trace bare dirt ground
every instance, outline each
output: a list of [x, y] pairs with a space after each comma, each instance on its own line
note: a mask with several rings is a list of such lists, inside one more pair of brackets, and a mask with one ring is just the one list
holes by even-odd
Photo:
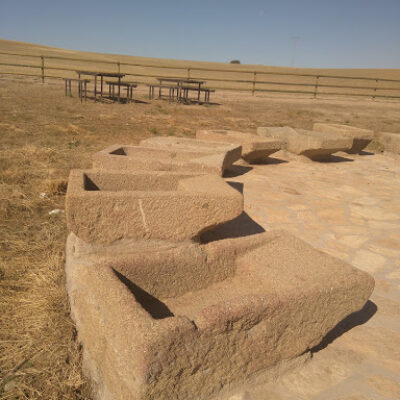
[[[90, 154], [114, 143], [133, 144], [152, 135], [172, 135], [193, 137], [198, 128], [224, 128], [253, 132], [261, 125], [287, 125], [310, 129], [314, 121], [346, 123], [379, 131], [400, 132], [400, 103], [291, 97], [264, 97], [232, 92], [217, 92], [212, 99], [216, 104], [207, 106], [171, 104], [165, 101], [146, 100], [144, 88], [138, 91], [136, 103], [127, 105], [87, 102], [81, 104], [77, 98], [64, 97], [63, 85], [52, 81], [43, 85], [35, 81], [1, 79], [0, 87], [0, 399], [90, 399], [90, 388], [81, 372], [80, 349], [69, 313], [64, 276], [65, 217], [62, 212], [49, 215], [50, 210], [64, 209], [64, 197], [69, 169], [91, 167]], [[282, 377], [272, 385], [262, 384], [234, 395], [238, 399], [341, 399], [352, 400], [400, 398], [400, 345], [399, 306], [400, 222], [399, 157], [380, 154], [351, 157], [340, 155], [346, 160], [326, 164], [306, 162], [286, 154], [278, 154], [274, 164], [238, 168], [230, 179], [245, 183], [246, 212], [265, 229], [281, 227], [291, 230], [315, 246], [375, 274], [377, 287], [372, 301], [358, 318], [360, 324], [346, 321], [338, 329], [342, 336], [336, 333], [315, 351], [312, 359]]]

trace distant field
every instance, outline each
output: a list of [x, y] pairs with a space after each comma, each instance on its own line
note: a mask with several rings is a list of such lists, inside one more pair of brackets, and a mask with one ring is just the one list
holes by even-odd
[[[144, 83], [154, 82], [156, 77], [162, 76], [199, 78], [207, 81], [207, 87], [218, 89], [225, 89], [254, 91], [284, 92], [314, 95], [316, 88], [318, 96], [331, 95], [354, 95], [372, 97], [400, 97], [400, 69], [321, 69], [278, 67], [255, 65], [235, 65], [224, 63], [219, 63], [150, 58], [121, 55], [105, 54], [67, 50], [32, 44], [4, 40], [0, 39], [0, 53], [16, 53], [23, 56], [0, 54], [0, 74], [16, 74], [41, 76], [42, 59], [36, 56], [44, 56], [45, 77], [76, 77], [75, 70], [81, 70], [111, 72], [121, 72], [128, 75], [128, 79]], [[62, 57], [62, 59], [50, 57]], [[8, 66], [4, 64], [14, 64]]]

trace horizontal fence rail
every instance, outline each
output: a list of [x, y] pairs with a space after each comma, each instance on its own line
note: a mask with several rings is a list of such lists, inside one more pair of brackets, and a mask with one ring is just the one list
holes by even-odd
[[[6, 52], [0, 52], [0, 75], [20, 75], [41, 78], [42, 83], [49, 78], [61, 79], [68, 78], [78, 70], [83, 71], [116, 72], [137, 78], [138, 83], [150, 83], [157, 78], [177, 78], [203, 80], [211, 83], [206, 86], [213, 89], [251, 91], [253, 95], [258, 92], [305, 94], [315, 97], [319, 95], [351, 96], [377, 98], [400, 99], [400, 80], [383, 78], [303, 73], [266, 71], [240, 68], [211, 68], [199, 66], [190, 66], [142, 63], [97, 58], [93, 59], [47, 55], [25, 54]], [[26, 71], [7, 70], [7, 67], [38, 70], [37, 74]], [[17, 57], [17, 59], [7, 62], [1, 59], [1, 56]], [[230, 77], [226, 74], [239, 74], [239, 77]], [[53, 75], [51, 71], [57, 71], [63, 75]], [[25, 61], [19, 62], [18, 57], [24, 57]], [[56, 65], [57, 61], [62, 61], [64, 65]], [[342, 92], [341, 89], [349, 89], [353, 91]], [[169, 69], [169, 74], [161, 73]], [[148, 70], [160, 70], [152, 73]], [[37, 63], [32, 63], [32, 59], [37, 60]], [[217, 74], [224, 74], [220, 78]], [[131, 72], [132, 67], [137, 69]], [[80, 63], [86, 64], [84, 68]], [[103, 69], [98, 67], [104, 65]], [[29, 63], [26, 59], [31, 59]]]

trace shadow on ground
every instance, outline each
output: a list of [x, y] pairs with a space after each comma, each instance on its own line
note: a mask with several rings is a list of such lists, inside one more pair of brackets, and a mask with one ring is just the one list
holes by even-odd
[[321, 163], [332, 163], [349, 162], [353, 162], [354, 160], [350, 158], [345, 157], [336, 155], [330, 155], [329, 157], [319, 160], [313, 160], [313, 161]]
[[229, 169], [225, 170], [224, 177], [227, 178], [231, 178], [243, 175], [251, 171], [253, 168], [251, 167], [239, 165], [232, 165]]
[[273, 157], [267, 157], [264, 159], [253, 163], [251, 164], [258, 165], [272, 165], [277, 164], [288, 163], [288, 161], [286, 160], [281, 159]]
[[368, 300], [364, 307], [359, 311], [351, 314], [336, 325], [323, 339], [320, 343], [311, 349], [311, 353], [315, 353], [325, 348], [335, 340], [341, 336], [348, 331], [357, 326], [361, 325], [365, 323], [377, 312], [377, 308], [376, 304], [369, 300]]

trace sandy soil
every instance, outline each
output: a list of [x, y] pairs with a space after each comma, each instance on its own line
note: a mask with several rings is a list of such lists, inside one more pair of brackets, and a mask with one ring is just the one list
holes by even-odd
[[[69, 169], [90, 167], [90, 154], [114, 143], [133, 144], [152, 135], [174, 135], [192, 137], [199, 128], [224, 128], [254, 132], [259, 125], [287, 125], [309, 129], [315, 121], [347, 123], [376, 130], [400, 132], [400, 110], [397, 102], [255, 96], [231, 92], [217, 92], [210, 106], [171, 104], [160, 100], [147, 101], [144, 87], [136, 92], [137, 102], [130, 105], [87, 102], [81, 104], [77, 98], [64, 97], [63, 85], [56, 81], [44, 84], [24, 79], [0, 79], [0, 390], [0, 399], [91, 399], [89, 387], [81, 372], [80, 349], [69, 313], [63, 270], [65, 238], [64, 197]], [[274, 164], [238, 169], [229, 179], [244, 182], [247, 213], [265, 229], [285, 227], [316, 246], [375, 274], [377, 286], [374, 296], [357, 318], [345, 322], [313, 354], [312, 359], [284, 374], [280, 380], [272, 384], [264, 382], [231, 395], [238, 399], [399, 399], [399, 274], [399, 163], [398, 157], [379, 153], [354, 157], [340, 156], [351, 160], [326, 164], [305, 162], [284, 154], [278, 154]], [[55, 208], [62, 211], [49, 215]], [[372, 144], [371, 149], [378, 151], [378, 147]]]

